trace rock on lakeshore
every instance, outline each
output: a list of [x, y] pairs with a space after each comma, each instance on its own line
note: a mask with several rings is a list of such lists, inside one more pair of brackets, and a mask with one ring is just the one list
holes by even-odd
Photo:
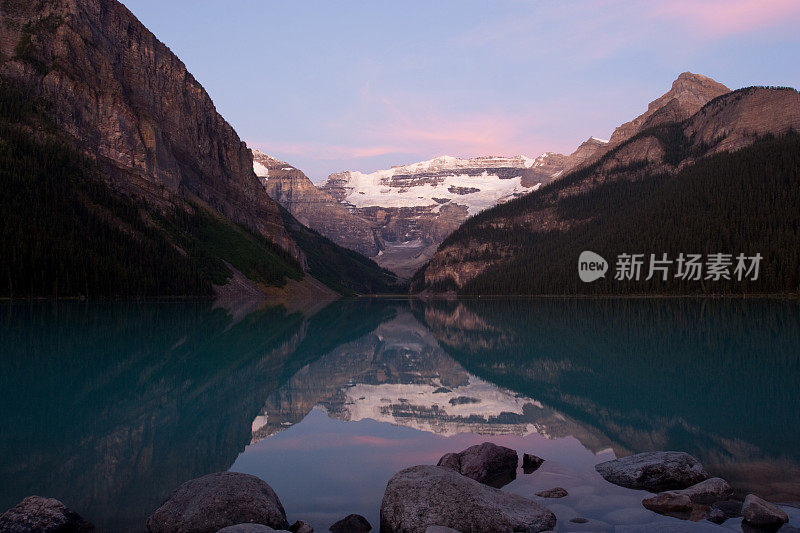
[[372, 528], [371, 524], [363, 516], [356, 514], [351, 514], [330, 526], [329, 531], [333, 533], [368, 533]]
[[93, 531], [93, 526], [58, 500], [39, 496], [29, 496], [0, 516], [0, 530], [4, 533], [28, 533], [33, 531], [41, 533], [73, 533]]
[[545, 460], [535, 455], [524, 453], [522, 467], [525, 474], [530, 474], [539, 469]]
[[269, 485], [255, 476], [232, 472], [219, 472], [188, 481], [180, 486], [147, 520], [146, 527], [152, 533], [170, 533], [188, 531], [196, 533], [214, 533], [227, 526], [250, 523], [266, 525], [279, 530], [288, 530], [289, 526], [284, 509], [277, 495]]
[[779, 527], [788, 522], [788, 515], [778, 506], [768, 502], [753, 494], [750, 494], [746, 496], [742, 509], [742, 516], [745, 522], [754, 526], [765, 528], [772, 528]]
[[496, 488], [500, 488], [516, 478], [516, 471], [519, 459], [516, 451], [511, 449], [488, 442], [473, 446], [459, 453], [447, 453], [439, 460], [438, 465], [455, 470], [469, 478]]
[[217, 533], [291, 533], [286, 530], [277, 530], [265, 525], [259, 524], [248, 523], [246, 524], [239, 524], [232, 526], [228, 526], [219, 530]]
[[688, 511], [692, 509], [693, 504], [704, 505], [709, 505], [716, 502], [725, 501], [732, 497], [734, 492], [731, 486], [721, 478], [710, 478], [685, 489], [679, 490], [662, 492], [653, 497], [644, 499], [642, 503], [644, 507], [653, 511], [663, 513]]
[[440, 526], [462, 531], [479, 531], [483, 533], [504, 533], [510, 531], [523, 531], [536, 532], [549, 530], [556, 526], [556, 517], [550, 510], [528, 499], [481, 484], [446, 467], [423, 465], [405, 469], [394, 476], [388, 483], [381, 506], [381, 533], [424, 533], [429, 526]]
[[652, 492], [658, 492], [686, 488], [706, 480], [709, 476], [699, 461], [688, 453], [671, 451], [661, 452], [648, 452], [601, 463], [595, 466], [596, 470], [609, 482], [628, 488], [648, 490]]

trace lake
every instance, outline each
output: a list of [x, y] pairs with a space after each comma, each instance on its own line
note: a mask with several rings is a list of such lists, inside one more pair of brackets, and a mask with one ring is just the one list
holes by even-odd
[[[58, 498], [104, 531], [143, 531], [145, 520], [180, 483], [212, 472], [229, 470], [254, 474], [268, 482], [280, 496], [290, 521], [307, 520], [320, 532], [349, 513], [363, 514], [377, 530], [380, 502], [388, 479], [406, 466], [436, 463], [442, 454], [489, 441], [543, 457], [546, 463], [532, 475], [521, 473], [503, 489], [540, 501], [557, 513], [560, 531], [580, 530], [569, 518], [586, 516], [595, 530], [627, 526], [679, 524], [687, 530], [741, 530], [741, 519], [732, 519], [719, 526], [658, 515], [640, 506], [645, 494], [606, 483], [593, 468], [598, 462], [647, 450], [682, 450], [697, 456], [711, 474], [727, 479], [741, 496], [751, 491], [776, 503], [800, 502], [800, 303], [791, 300], [669, 299], [483, 299], [462, 300], [352, 299], [309, 310], [252, 305], [224, 309], [209, 302], [5, 303], [0, 308], [0, 513], [31, 493]], [[568, 489], [566, 498], [543, 500], [533, 493], [558, 486]], [[785, 505], [792, 525], [800, 526], [800, 509]]]

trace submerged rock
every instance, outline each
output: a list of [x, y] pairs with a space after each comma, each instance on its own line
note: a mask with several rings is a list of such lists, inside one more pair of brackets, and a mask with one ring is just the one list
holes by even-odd
[[728, 500], [726, 501], [717, 501], [712, 504], [710, 509], [713, 510], [717, 509], [721, 511], [729, 518], [734, 518], [741, 517], [741, 514], [743, 502], [737, 501]]
[[601, 463], [595, 466], [596, 470], [609, 482], [628, 488], [649, 490], [655, 492], [686, 488], [708, 479], [708, 474], [698, 460], [685, 452], [665, 451], [667, 452], [648, 452]]
[[180, 486], [147, 520], [147, 530], [153, 533], [163, 533], [179, 531], [191, 531], [196, 533], [215, 532], [227, 526], [243, 524], [262, 524], [281, 530], [287, 530], [289, 526], [284, 509], [277, 495], [267, 483], [252, 475], [230, 472], [219, 472], [188, 481]]
[[653, 497], [644, 499], [642, 503], [645, 508], [660, 513], [691, 511], [695, 505], [708, 505], [718, 501], [724, 501], [733, 496], [734, 491], [728, 483], [720, 478], [710, 478], [685, 489], [662, 492]]
[[500, 488], [516, 478], [516, 471], [519, 459], [516, 451], [505, 447], [496, 445], [490, 442], [486, 442], [479, 445], [472, 446], [459, 453], [447, 453], [439, 461], [437, 465], [455, 470], [469, 478], [496, 488]]
[[745, 498], [742, 509], [742, 516], [744, 521], [754, 526], [766, 528], [772, 528], [779, 527], [788, 522], [788, 515], [778, 506], [768, 502], [753, 494], [749, 494]]
[[543, 464], [544, 461], [545, 460], [535, 455], [524, 453], [523, 458], [522, 467], [525, 474], [530, 474], [535, 471]]
[[248, 523], [244, 524], [238, 524], [220, 529], [217, 533], [291, 533], [290, 531], [284, 530], [277, 530], [265, 525], [259, 524]]
[[489, 487], [446, 467], [423, 465], [405, 469], [394, 476], [388, 483], [381, 506], [381, 533], [424, 533], [429, 526], [441, 526], [467, 532], [498, 533], [512, 531], [538, 532], [552, 529], [556, 523], [556, 517], [550, 510], [526, 498]]
[[425, 533], [462, 533], [454, 529], [442, 526], [429, 526], [425, 531]]
[[292, 533], [314, 533], [313, 527], [305, 521], [299, 520], [290, 526], [289, 531]]
[[4, 533], [27, 533], [31, 532], [46, 533], [81, 533], [95, 530], [92, 525], [57, 499], [38, 496], [29, 496], [0, 516], [0, 530]]
[[557, 487], [552, 489], [541, 491], [536, 493], [536, 496], [547, 498], [561, 498], [565, 497], [569, 494], [565, 489], [560, 487]]
[[642, 505], [649, 510], [660, 513], [683, 512], [692, 510], [692, 503], [690, 498], [686, 495], [673, 492], [662, 492], [653, 497], [642, 500]]
[[685, 489], [674, 491], [674, 493], [688, 496], [692, 503], [709, 505], [719, 501], [725, 501], [732, 497], [734, 493], [733, 488], [723, 479], [717, 477], [708, 479]]
[[729, 518], [724, 511], [718, 508], [709, 508], [705, 516], [705, 519], [713, 523], [717, 524], [721, 524], [725, 522]]
[[585, 524], [589, 522], [589, 520], [583, 517], [575, 517], [569, 520], [572, 523], [581, 524]]
[[330, 526], [329, 530], [333, 533], [368, 533], [372, 528], [371, 524], [363, 516], [356, 514], [351, 514]]

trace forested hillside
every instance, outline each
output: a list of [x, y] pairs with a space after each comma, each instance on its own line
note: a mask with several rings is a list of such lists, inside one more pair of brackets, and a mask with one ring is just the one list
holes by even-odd
[[[732, 153], [722, 152], [683, 167], [678, 173], [653, 173], [631, 179], [607, 180], [576, 194], [558, 196], [558, 200], [545, 206], [553, 219], [571, 223], [546, 231], [526, 225], [525, 214], [544, 205], [546, 195], [556, 188], [564, 189], [584, 180], [597, 169], [586, 168], [545, 189], [483, 213], [470, 220], [444, 242], [441, 249], [454, 245], [473, 250], [462, 261], [493, 261], [488, 268], [459, 287], [451, 280], [425, 284], [423, 269], [413, 279], [413, 289], [455, 290], [463, 294], [714, 294], [799, 293], [800, 282], [800, 135], [792, 131], [782, 136], [765, 136], [751, 146]], [[680, 254], [732, 254], [731, 279], [683, 279], [675, 276], [675, 261]], [[586, 284], [578, 278], [578, 258], [583, 250], [595, 251], [608, 261], [610, 267], [604, 278]], [[687, 156], [685, 139], [674, 126], [664, 126], [656, 133], [664, 138], [666, 160], [679, 161]], [[615, 280], [615, 262], [620, 254], [644, 254], [644, 262], [640, 279]], [[761, 253], [760, 271], [756, 281], [749, 276], [740, 281], [733, 273], [738, 253], [751, 257]], [[673, 262], [665, 282], [660, 274], [647, 281], [649, 256], [654, 253], [660, 260], [665, 253]], [[635, 162], [616, 171], [632, 173], [648, 164]], [[497, 250], [505, 250], [505, 259], [496, 262]], [[492, 243], [483, 247], [473, 243]]]
[[213, 284], [224, 284], [231, 275], [223, 260], [243, 271], [256, 281], [269, 285], [282, 285], [286, 277], [300, 279], [303, 275], [299, 265], [287, 252], [238, 225], [199, 207], [187, 211], [161, 212], [111, 190], [102, 176], [102, 170], [96, 161], [79, 153], [48, 119], [46, 101], [32, 99], [20, 91], [7, 85], [0, 85], [0, 180], [3, 190], [0, 200], [0, 240], [3, 244], [3, 259], [0, 263], [0, 295], [7, 297], [75, 297], [211, 295]]

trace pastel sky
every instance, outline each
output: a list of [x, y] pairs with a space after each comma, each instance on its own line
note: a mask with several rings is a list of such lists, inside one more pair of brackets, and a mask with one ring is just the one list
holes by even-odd
[[297, 166], [316, 182], [341, 169], [370, 171], [447, 154], [457, 156], [537, 154], [547, 151], [569, 152], [591, 135], [606, 139], [615, 126], [645, 111], [647, 103], [667, 91], [676, 76], [685, 70], [708, 75], [732, 88], [753, 85], [800, 85], [800, 0], [677, 0], [668, 2], [612, 0], [581, 1], [485, 0], [336, 0], [122, 0], [125, 5], [187, 64], [188, 68], [207, 89], [221, 113], [249, 145]]

